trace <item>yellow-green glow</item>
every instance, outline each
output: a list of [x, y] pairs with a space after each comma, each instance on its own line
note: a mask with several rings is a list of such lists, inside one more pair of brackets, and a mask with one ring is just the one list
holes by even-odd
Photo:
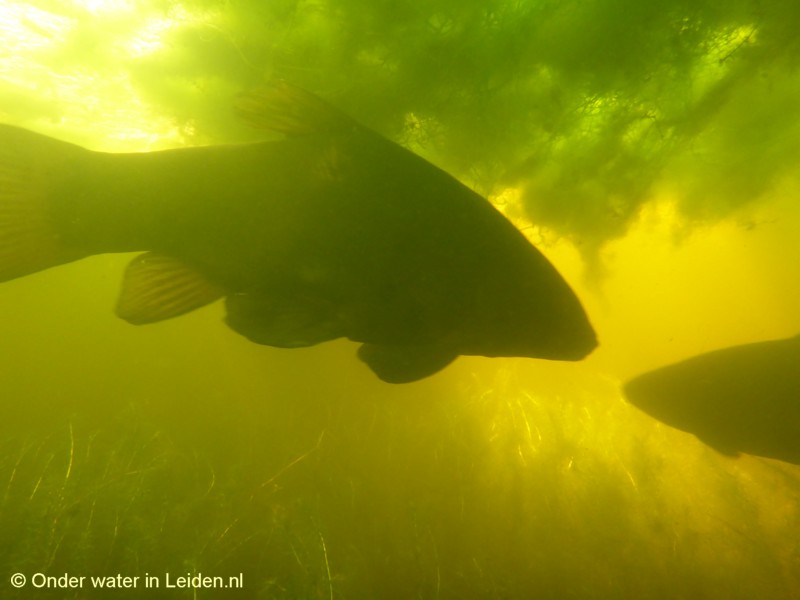
[[[686, 183], [673, 161], [697, 166], [701, 194], [716, 190], [705, 178], [723, 144], [668, 136], [671, 129], [713, 127], [715, 120], [692, 105], [686, 121], [671, 120], [667, 101], [620, 93], [616, 79], [599, 91], [582, 92], [594, 73], [565, 74], [559, 62], [537, 65], [538, 53], [521, 58], [526, 75], [507, 87], [530, 88], [529, 111], [548, 103], [581, 108], [533, 126], [552, 132], [539, 154], [508, 159], [520, 177], [499, 184], [490, 201], [545, 254], [578, 294], [598, 332], [600, 347], [581, 363], [462, 357], [436, 377], [405, 387], [379, 383], [354, 356], [355, 344], [342, 340], [308, 349], [284, 350], [255, 346], [226, 328], [221, 303], [157, 325], [133, 328], [112, 313], [129, 256], [99, 256], [0, 285], [0, 338], [12, 356], [0, 361], [0, 397], [4, 398], [0, 455], [0, 525], [15, 528], [7, 541], [0, 526], [0, 554], [9, 573], [45, 570], [100, 576], [105, 565], [126, 576], [192, 567], [216, 575], [245, 569], [248, 593], [285, 598], [343, 597], [520, 598], [543, 588], [542, 597], [601, 598], [723, 597], [739, 600], [738, 585], [762, 579], [768, 600], [799, 596], [797, 535], [800, 512], [800, 472], [796, 466], [753, 457], [725, 458], [690, 435], [665, 426], [625, 403], [620, 384], [636, 374], [716, 348], [792, 335], [800, 331], [800, 183], [793, 175], [776, 182], [750, 204], [708, 222], [686, 212]], [[305, 79], [337, 100], [357, 97], [359, 77], [382, 79], [415, 70], [387, 52], [370, 29], [356, 70], [340, 82], [311, 58], [341, 50], [323, 43], [345, 31], [334, 2], [303, 3], [283, 29], [269, 21], [270, 11], [293, 3], [263, 3], [264, 22], [237, 17], [235, 2], [213, 9], [122, 0], [24, 3], [0, 1], [0, 120], [103, 151], [143, 151], [190, 144], [229, 103], [208, 100], [215, 92], [227, 98], [265, 73]], [[408, 90], [393, 81], [377, 91], [397, 101], [403, 146], [434, 154], [457, 132], [446, 130], [448, 111], [466, 97], [455, 84], [437, 116], [417, 109], [429, 89]], [[704, 42], [701, 61], [690, 65], [691, 94], [701, 98], [741, 67], [732, 58], [758, 41], [755, 26], [719, 25]], [[613, 202], [637, 201], [633, 216], [600, 243], [531, 218], [531, 195], [551, 193], [588, 223], [611, 221], [606, 182], [632, 181], [613, 193]], [[242, 73], [224, 82], [201, 63], [214, 58], [227, 47]], [[658, 174], [653, 185], [639, 186], [641, 173], [614, 169], [627, 158]], [[442, 15], [422, 25], [453, 36], [457, 21]], [[506, 91], [500, 76], [482, 91], [485, 102]], [[248, 43], [263, 27], [277, 34], [255, 50]], [[524, 131], [528, 124], [494, 119], [490, 128]], [[448, 76], [446, 56], [430, 52], [443, 77]], [[238, 24], [237, 37], [220, 32], [225, 23]], [[1, 549], [23, 542], [10, 558]]]
[[74, 0], [74, 4], [87, 10], [92, 13], [105, 13], [120, 12], [133, 13], [135, 9], [135, 3], [128, 0]]
[[61, 43], [65, 40], [70, 28], [74, 25], [76, 19], [51, 13], [28, 4], [3, 0], [0, 4], [0, 34], [3, 40], [3, 45], [0, 54], [4, 59], [13, 55], [39, 51], [45, 49], [47, 45]]
[[41, 64], [37, 57], [43, 52], [65, 40], [70, 28], [74, 23], [73, 19], [52, 14], [27, 4], [3, 1], [0, 4], [0, 37], [3, 41], [0, 47], [0, 76], [3, 86], [9, 85], [44, 94], [52, 93], [52, 87], [45, 84], [46, 79], [52, 76], [51, 71]]
[[[165, 36], [182, 27], [194, 25], [199, 18], [179, 4], [171, 6], [167, 17], [138, 11], [135, 4], [123, 1], [90, 1], [63, 5], [59, 14], [21, 3], [0, 2], [0, 33], [4, 40], [0, 55], [0, 90], [21, 98], [35, 97], [38, 102], [46, 101], [52, 105], [45, 119], [26, 122], [27, 126], [44, 131], [58, 131], [61, 135], [103, 151], [144, 150], [183, 144], [188, 130], [156, 112], [142, 97], [132, 81], [129, 69], [106, 70], [99, 62], [97, 66], [72, 65], [62, 59], [72, 39], [81, 32], [113, 30], [112, 44], [101, 51], [111, 53], [116, 64], [134, 66], [136, 61], [163, 50]], [[206, 23], [211, 17], [205, 12], [201, 18]], [[57, 122], [53, 121], [52, 114], [58, 114]]]
[[[787, 337], [800, 330], [800, 316], [789, 307], [800, 297], [800, 289], [791, 273], [790, 262], [800, 255], [800, 245], [790, 232], [797, 229], [797, 215], [788, 220], [778, 215], [793, 213], [791, 207], [777, 200], [764, 205], [757, 227], [743, 229], [737, 217], [712, 226], [690, 229], [677, 214], [672, 201], [667, 196], [654, 203], [642, 213], [639, 223], [625, 238], [609, 245], [603, 255], [609, 276], [603, 285], [603, 297], [609, 300], [606, 313], [611, 320], [607, 328], [608, 342], [626, 375], [720, 347], [764, 339]], [[777, 260], [772, 253], [780, 245], [787, 260]], [[619, 348], [627, 348], [631, 355], [619, 355]]]
[[175, 26], [175, 21], [164, 19], [153, 19], [146, 23], [130, 40], [127, 44], [127, 48], [129, 53], [132, 58], [138, 58], [156, 52], [163, 47], [163, 41], [162, 36], [166, 31]]

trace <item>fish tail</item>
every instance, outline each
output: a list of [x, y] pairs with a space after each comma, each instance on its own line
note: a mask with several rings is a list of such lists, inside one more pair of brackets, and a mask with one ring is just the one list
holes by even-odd
[[65, 244], [59, 232], [52, 214], [54, 190], [58, 187], [57, 173], [61, 171], [75, 153], [84, 151], [78, 147], [15, 127], [7, 125], [0, 125], [0, 283], [83, 257], [87, 254]]

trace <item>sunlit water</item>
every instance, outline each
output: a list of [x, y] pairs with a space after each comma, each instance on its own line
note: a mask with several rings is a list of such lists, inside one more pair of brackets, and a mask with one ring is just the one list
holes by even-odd
[[[89, 577], [137, 577], [131, 598], [748, 598], [800, 598], [800, 467], [767, 459], [723, 457], [688, 434], [664, 426], [624, 402], [619, 386], [633, 375], [715, 348], [792, 335], [800, 331], [800, 216], [797, 187], [788, 181], [756, 206], [705, 226], [690, 225], [681, 217], [667, 185], [654, 193], [625, 236], [605, 244], [590, 269], [573, 244], [532, 229], [528, 232], [575, 288], [597, 328], [601, 346], [588, 360], [574, 364], [515, 359], [462, 358], [440, 374], [418, 383], [395, 387], [378, 381], [355, 357], [355, 345], [345, 341], [291, 351], [255, 346], [225, 327], [220, 304], [153, 326], [133, 327], [114, 317], [113, 308], [127, 256], [96, 257], [0, 285], [0, 335], [5, 349], [0, 366], [0, 578], [2, 597], [33, 598], [35, 581], [42, 598], [110, 597]], [[22, 60], [35, 65], [36, 34], [52, 41], [81, 11], [44, 20], [28, 6], [3, 2], [5, 34], [17, 40], [16, 55], [0, 73], [26, 91], [21, 105], [0, 106], [16, 123], [37, 124], [48, 133], [106, 149], [142, 149], [179, 142], [184, 132], [148, 109], [140, 99], [121, 100], [131, 82], [111, 78], [109, 97], [96, 100], [106, 116], [90, 132], [86, 107], [71, 103], [70, 95], [91, 86], [78, 77], [60, 89], [60, 101], [26, 115], [24, 99], [39, 97], [49, 66], [25, 75]], [[159, 21], [144, 17], [127, 23], [127, 53], [158, 52]], [[200, 573], [214, 578], [241, 575], [242, 589], [166, 588], [167, 583]], [[28, 578], [18, 591], [9, 579], [17, 572]], [[38, 23], [23, 36], [12, 23]], [[123, 2], [105, 9], [131, 10]], [[53, 579], [66, 574], [87, 580]]]

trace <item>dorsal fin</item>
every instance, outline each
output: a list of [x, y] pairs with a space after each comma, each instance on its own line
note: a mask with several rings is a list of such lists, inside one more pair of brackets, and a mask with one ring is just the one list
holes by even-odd
[[281, 80], [277, 80], [266, 85], [239, 95], [235, 104], [236, 112], [254, 128], [267, 129], [289, 135], [306, 135], [318, 133], [333, 133], [346, 130], [356, 126], [356, 122], [351, 118], [313, 94]]
[[116, 312], [119, 317], [135, 325], [152, 323], [181, 315], [206, 305], [222, 297], [224, 293], [219, 287], [209, 282], [201, 275], [178, 259], [153, 252], [149, 252], [138, 256], [127, 267]]

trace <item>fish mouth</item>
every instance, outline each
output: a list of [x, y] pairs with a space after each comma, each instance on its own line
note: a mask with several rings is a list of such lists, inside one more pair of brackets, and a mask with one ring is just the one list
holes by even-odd
[[565, 345], [557, 351], [553, 360], [572, 361], [578, 361], [582, 360], [592, 353], [599, 345], [598, 341], [593, 331], [590, 334], [581, 340], [569, 345]]
[[622, 394], [628, 403], [649, 416], [671, 427], [688, 431], [682, 421], [674, 406], [674, 402], [670, 402], [666, 394], [654, 388], [650, 381], [646, 380], [646, 374], [631, 379], [622, 386]]
[[549, 360], [576, 362], [582, 360], [592, 353], [599, 345], [597, 337], [593, 328], [589, 324], [578, 331], [574, 329], [570, 332], [548, 336], [540, 340], [530, 351], [529, 357]]
[[649, 406], [652, 402], [652, 398], [648, 399], [648, 395], [642, 388], [642, 384], [641, 377], [635, 377], [624, 384], [622, 388], [623, 395], [629, 403], [644, 411], [648, 411]]

